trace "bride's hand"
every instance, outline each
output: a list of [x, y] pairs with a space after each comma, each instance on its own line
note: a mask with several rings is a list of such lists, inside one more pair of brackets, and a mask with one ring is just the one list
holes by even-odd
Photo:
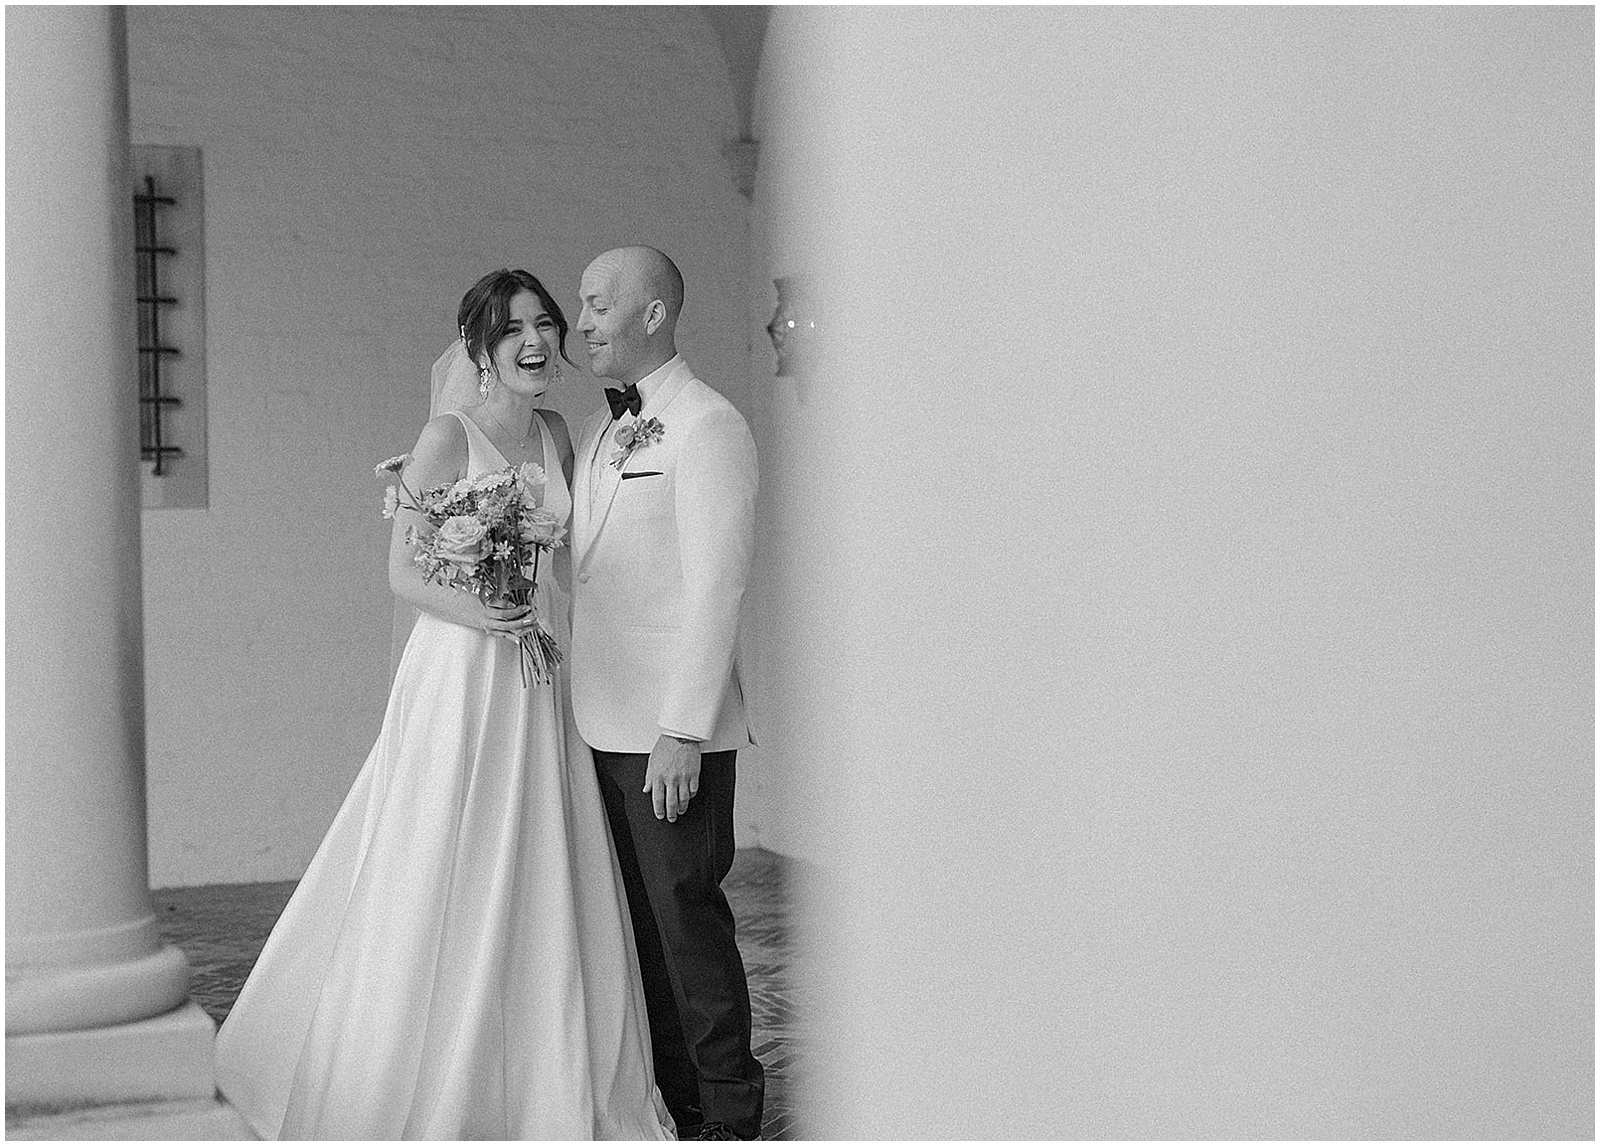
[[531, 632], [536, 622], [531, 606], [510, 604], [502, 605], [487, 603], [483, 605], [484, 617], [480, 626], [487, 634], [516, 640]]

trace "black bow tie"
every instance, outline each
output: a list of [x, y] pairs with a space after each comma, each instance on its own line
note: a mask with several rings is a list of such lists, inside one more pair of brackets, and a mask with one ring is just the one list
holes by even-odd
[[620, 418], [625, 411], [637, 416], [642, 408], [642, 399], [635, 383], [623, 389], [606, 388], [605, 392], [613, 420]]

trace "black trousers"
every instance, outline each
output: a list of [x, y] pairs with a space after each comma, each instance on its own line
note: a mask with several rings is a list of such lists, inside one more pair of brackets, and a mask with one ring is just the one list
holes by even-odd
[[704, 754], [698, 792], [675, 822], [655, 818], [651, 795], [643, 790], [648, 755], [593, 752], [627, 894], [649, 1017], [657, 1083], [680, 1131], [703, 1122], [722, 1122], [745, 1139], [758, 1136], [763, 1111], [764, 1074], [750, 1047], [751, 1015], [745, 971], [736, 943], [733, 916], [720, 885], [732, 865], [736, 751]]

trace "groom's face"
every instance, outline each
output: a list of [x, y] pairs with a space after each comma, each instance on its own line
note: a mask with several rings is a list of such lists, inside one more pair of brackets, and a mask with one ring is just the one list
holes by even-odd
[[626, 383], [637, 382], [647, 371], [639, 369], [650, 361], [649, 345], [644, 322], [645, 306], [641, 300], [644, 291], [635, 288], [624, 267], [598, 259], [584, 272], [580, 288], [581, 309], [576, 328], [584, 339], [593, 373], [598, 377]]

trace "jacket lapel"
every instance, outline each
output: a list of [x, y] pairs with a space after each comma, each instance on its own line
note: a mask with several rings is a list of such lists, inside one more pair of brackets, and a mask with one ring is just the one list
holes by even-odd
[[[598, 443], [598, 454], [593, 469], [598, 485], [593, 491], [593, 517], [586, 522], [584, 551], [578, 557], [578, 568], [581, 572], [593, 552], [621, 484], [621, 468], [609, 465], [609, 457], [616, 447], [610, 440], [610, 424], [602, 423], [599, 432], [607, 436], [607, 440]], [[680, 362], [679, 366], [669, 375], [647, 404], [641, 409], [637, 419], [662, 418], [665, 434], [670, 436], [671, 428], [664, 415], [668, 408], [695, 376], [686, 362]], [[591, 493], [586, 481], [584, 493]], [[585, 507], [590, 502], [586, 496]]]

